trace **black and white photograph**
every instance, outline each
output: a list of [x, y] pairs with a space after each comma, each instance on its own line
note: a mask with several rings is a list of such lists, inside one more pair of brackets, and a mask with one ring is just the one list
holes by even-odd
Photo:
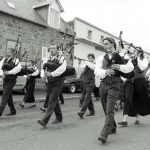
[[149, 19], [150, 9], [150, 0], [91, 0], [93, 1], [81, 0], [0, 0], [0, 136], [0, 150], [150, 150], [150, 49], [150, 23]]

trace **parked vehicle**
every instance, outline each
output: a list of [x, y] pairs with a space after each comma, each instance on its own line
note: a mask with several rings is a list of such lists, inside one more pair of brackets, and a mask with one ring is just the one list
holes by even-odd
[[[25, 93], [25, 89], [26, 79], [22, 76], [18, 76], [17, 78], [17, 82], [13, 89], [13, 91], [18, 91], [22, 93]], [[3, 91], [3, 84], [1, 80], [0, 83], [0, 91]]]
[[81, 91], [82, 91], [83, 85], [83, 83], [81, 79], [74, 76], [70, 76], [72, 77], [66, 77], [64, 81], [63, 91], [68, 91], [70, 93], [75, 93]]

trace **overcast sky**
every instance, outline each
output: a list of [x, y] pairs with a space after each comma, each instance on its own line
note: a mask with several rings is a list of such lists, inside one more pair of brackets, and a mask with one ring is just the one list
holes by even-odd
[[119, 37], [119, 33], [122, 29], [123, 32], [122, 37], [125, 41], [132, 43], [136, 46], [140, 46], [146, 51], [150, 53], [150, 0], [60, 0], [62, 5], [63, 5], [65, 12], [61, 14], [65, 21], [67, 21], [71, 20], [75, 17], [78, 17], [91, 23], [102, 29], [107, 31]]

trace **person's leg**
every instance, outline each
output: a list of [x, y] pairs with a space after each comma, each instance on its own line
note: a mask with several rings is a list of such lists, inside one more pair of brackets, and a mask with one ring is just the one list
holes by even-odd
[[124, 90], [125, 94], [124, 97], [125, 95], [125, 100], [123, 110], [123, 118], [121, 122], [118, 122], [118, 124], [124, 127], [128, 126], [127, 125], [127, 121], [128, 117], [131, 107], [132, 100], [133, 96], [134, 89], [133, 88], [133, 84], [129, 82], [125, 84], [125, 89]]
[[92, 98], [91, 96], [91, 99], [88, 105], [88, 107], [90, 114], [89, 112], [88, 116], [92, 116], [95, 115], [95, 110]]
[[62, 84], [59, 82], [56, 82], [52, 83], [48, 83], [51, 84], [49, 88], [50, 95], [49, 99], [48, 108], [45, 115], [41, 121], [44, 122], [45, 126], [47, 124], [51, 116], [54, 111], [56, 107], [56, 106], [58, 102], [58, 98], [60, 94], [62, 88]]
[[12, 114], [16, 114], [16, 110], [14, 105], [12, 95], [9, 97], [8, 104], [9, 108], [10, 106], [10, 113]]
[[48, 106], [49, 99], [50, 95], [50, 87], [51, 87], [46, 81], [46, 98], [44, 102], [43, 107], [40, 108], [41, 111], [44, 112], [47, 110]]
[[[81, 115], [83, 116], [88, 107], [89, 103], [91, 100], [91, 95], [93, 90], [93, 86], [86, 86], [85, 89], [86, 92], [84, 101], [83, 106], [80, 112]], [[95, 110], [90, 110], [93, 111]], [[78, 112], [78, 114], [79, 114], [79, 113]], [[81, 118], [82, 118], [82, 117], [81, 116]]]
[[1, 116], [3, 112], [10, 98], [11, 98], [11, 99], [10, 102], [12, 105], [12, 97], [11, 97], [12, 95], [12, 90], [16, 82], [14, 81], [15, 82], [5, 81], [3, 83], [3, 93], [1, 102], [0, 107], [0, 114]]
[[116, 128], [116, 124], [114, 118], [114, 114], [115, 104], [119, 94], [119, 91], [120, 83], [113, 83], [109, 85], [108, 83], [107, 88], [107, 95], [108, 93], [107, 97], [106, 112], [105, 120], [105, 124], [101, 133], [101, 137], [99, 138], [104, 137], [106, 140], [109, 134], [110, 134], [111, 130]]
[[60, 99], [61, 104], [64, 104], [64, 99], [62, 91], [59, 96], [59, 101]]
[[80, 99], [79, 107], [82, 107], [84, 102], [86, 92], [85, 88], [85, 84], [83, 82], [83, 87]]

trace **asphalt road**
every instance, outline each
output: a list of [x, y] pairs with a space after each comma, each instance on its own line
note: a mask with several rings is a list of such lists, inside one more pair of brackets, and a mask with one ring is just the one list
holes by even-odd
[[[17, 116], [7, 117], [5, 115], [9, 110], [7, 107], [3, 115], [0, 119], [0, 150], [150, 150], [150, 116], [145, 117], [141, 118], [141, 124], [137, 126], [134, 123], [134, 118], [130, 118], [128, 127], [124, 128], [118, 128], [117, 133], [113, 135], [109, 136], [108, 140], [106, 144], [101, 144], [101, 142], [97, 140], [104, 123], [104, 116], [100, 101], [94, 101], [95, 106], [96, 110], [96, 115], [93, 117], [88, 117], [85, 115], [84, 119], [81, 120], [77, 115], [77, 113], [80, 109], [78, 106], [78, 98], [73, 99], [68, 99], [65, 101], [65, 105], [61, 105], [64, 118], [62, 124], [57, 125], [53, 125], [50, 123], [54, 120], [55, 116], [53, 115], [46, 129], [41, 128], [41, 127], [37, 122], [38, 119], [41, 119], [44, 114], [40, 112], [39, 108], [44, 103], [39, 102], [35, 108], [31, 108], [21, 109], [16, 102]], [[122, 117], [122, 112], [116, 112], [116, 121], [120, 121]]]

